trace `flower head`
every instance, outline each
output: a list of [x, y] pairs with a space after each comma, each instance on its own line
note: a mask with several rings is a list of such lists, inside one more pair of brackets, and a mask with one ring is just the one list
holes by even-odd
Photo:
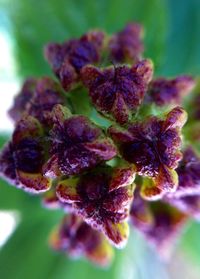
[[111, 57], [114, 62], [125, 63], [123, 62], [132, 63], [140, 59], [142, 54], [144, 50], [143, 42], [142, 41], [143, 29], [141, 25], [137, 23], [128, 23], [123, 30], [113, 35], [110, 40], [109, 43], [108, 47], [111, 53]]
[[111, 242], [120, 247], [125, 244], [128, 236], [128, 229], [127, 225], [124, 221], [128, 216], [129, 211], [128, 211], [130, 203], [133, 197], [133, 187], [132, 183], [134, 179], [134, 171], [130, 168], [121, 168], [112, 170], [112, 168], [107, 166], [95, 169], [85, 174], [78, 178], [73, 178], [60, 181], [57, 187], [57, 195], [61, 201], [71, 203], [76, 213], [82, 216], [86, 222], [95, 228], [103, 232]]
[[16, 122], [21, 118], [23, 113], [26, 111], [26, 107], [27, 105], [30, 101], [34, 94], [35, 89], [37, 81], [36, 79], [30, 78], [26, 80], [23, 85], [22, 88], [19, 93], [15, 96], [12, 108], [8, 112], [13, 121]]
[[50, 114], [53, 108], [56, 104], [67, 104], [67, 102], [63, 96], [62, 90], [59, 84], [52, 79], [48, 77], [45, 77], [37, 80], [35, 91], [34, 94], [31, 100], [27, 105], [27, 113], [33, 116], [39, 120], [42, 124], [47, 125], [50, 117]]
[[113, 119], [122, 124], [126, 123], [131, 117], [132, 113], [136, 112], [142, 101], [148, 84], [152, 77], [153, 68], [151, 60], [143, 60], [132, 66], [131, 68], [127, 66], [122, 66], [110, 67], [102, 70], [90, 65], [84, 67], [81, 72], [81, 76], [84, 84], [89, 90], [89, 92], [92, 102], [98, 111], [104, 115]]
[[52, 79], [48, 77], [44, 77], [39, 79], [28, 79], [24, 84], [21, 91], [16, 97], [13, 105], [9, 112], [10, 115], [16, 123], [22, 117], [24, 113], [26, 113], [38, 119], [44, 126], [48, 126], [49, 122], [50, 113], [53, 108], [55, 104], [67, 104], [67, 102], [63, 96], [62, 90], [60, 86], [57, 82]]
[[176, 172], [174, 170], [178, 165], [178, 163], [182, 156], [180, 152], [181, 143], [180, 130], [186, 120], [186, 113], [182, 108], [176, 107], [168, 113], [165, 119], [163, 120], [156, 117], [151, 117], [145, 122], [134, 122], [129, 124], [127, 130], [115, 127], [110, 127], [109, 131], [113, 139], [118, 145], [121, 156], [129, 163], [134, 164], [139, 175], [145, 176], [153, 178], [153, 183], [146, 181], [143, 186], [142, 191], [143, 198], [152, 199], [156, 199], [166, 192], [175, 191], [178, 183]]
[[180, 76], [173, 79], [169, 79], [161, 78], [156, 79], [151, 82], [146, 96], [149, 102], [152, 102], [159, 106], [170, 105], [181, 105], [184, 96], [191, 92], [195, 85], [195, 80], [190, 76]]
[[162, 257], [168, 257], [172, 249], [174, 244], [177, 237], [180, 233], [187, 220], [187, 216], [175, 208], [165, 203], [161, 202], [148, 202], [144, 200], [140, 197], [139, 192], [135, 193], [135, 194], [130, 213], [130, 218], [131, 222], [136, 229], [140, 231], [151, 245], [159, 252]]
[[113, 251], [111, 245], [107, 241], [103, 235], [99, 232], [93, 229], [79, 217], [72, 215], [67, 215], [62, 221], [62, 222], [53, 232], [50, 239], [50, 245], [56, 250], [60, 250], [68, 254], [72, 257], [77, 257], [84, 256], [93, 262], [99, 265], [103, 266], [107, 266], [111, 263], [113, 256]]
[[174, 198], [174, 196], [178, 197], [192, 195], [196, 195], [194, 194], [200, 195], [200, 158], [194, 150], [190, 147], [183, 152], [183, 157], [177, 169], [177, 173], [179, 178], [179, 183], [176, 192], [171, 194]]
[[183, 158], [180, 163], [177, 171], [179, 179], [179, 183], [176, 192], [168, 194], [164, 197], [165, 201], [176, 207], [180, 210], [193, 217], [200, 220], [200, 159], [197, 153], [189, 146], [183, 153]]
[[31, 116], [25, 115], [17, 124], [11, 141], [4, 148], [1, 153], [0, 158], [0, 174], [13, 184], [20, 188], [35, 193], [43, 192], [48, 190], [51, 184], [50, 180], [42, 176], [42, 168], [45, 161], [45, 151], [43, 137], [43, 129], [38, 120]]
[[104, 161], [113, 158], [116, 154], [116, 149], [110, 139], [106, 138], [101, 129], [94, 124], [85, 116], [73, 115], [65, 108], [57, 104], [54, 108], [52, 115], [54, 125], [50, 133], [51, 143], [50, 148], [51, 148], [50, 152], [51, 156], [44, 169], [45, 176], [54, 177], [61, 175], [73, 175], [78, 174], [90, 168], [91, 168]]
[[91, 31], [82, 36], [80, 39], [75, 39], [67, 41], [62, 44], [52, 43], [48, 44], [45, 49], [45, 56], [47, 60], [51, 66], [53, 70], [60, 80], [63, 87], [66, 91], [70, 90], [75, 84], [79, 79], [79, 74], [82, 67], [88, 64], [94, 64], [100, 61], [100, 54], [103, 46], [104, 38], [104, 33], [100, 31]]

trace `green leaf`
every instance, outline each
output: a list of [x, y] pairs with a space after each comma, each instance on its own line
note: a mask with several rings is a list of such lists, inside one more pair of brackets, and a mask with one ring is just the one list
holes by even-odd
[[172, 76], [182, 73], [188, 73], [196, 75], [200, 73], [200, 53], [199, 49], [200, 41], [200, 19], [199, 15], [200, 7], [200, 1], [198, 0], [183, 1], [181, 0], [173, 1], [175, 0], [168, 0], [168, 7], [170, 14], [170, 18], [168, 30], [169, 34], [167, 42], [166, 54], [165, 59], [162, 70], [162, 74], [166, 74]]
[[200, 233], [200, 223], [194, 222], [191, 221], [181, 240], [181, 246], [182, 248], [185, 252], [185, 254], [187, 257], [192, 263], [199, 264], [200, 258], [200, 243], [199, 239]]

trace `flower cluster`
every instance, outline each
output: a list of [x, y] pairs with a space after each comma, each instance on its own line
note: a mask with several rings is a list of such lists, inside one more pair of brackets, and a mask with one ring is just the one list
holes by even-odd
[[[62, 209], [65, 215], [61, 223], [51, 235], [50, 243], [53, 248], [66, 253], [73, 257], [83, 256], [97, 264], [104, 266], [110, 263], [113, 255], [112, 245], [121, 249], [127, 242], [129, 234], [129, 223], [140, 232], [161, 255], [166, 255], [189, 217], [200, 220], [200, 158], [196, 150], [199, 137], [195, 137], [195, 144], [187, 134], [194, 135], [196, 127], [199, 126], [197, 104], [194, 112], [189, 111], [189, 121], [185, 128], [183, 127], [188, 117], [184, 105], [184, 97], [189, 95], [195, 85], [195, 79], [190, 76], [183, 75], [173, 78], [158, 78], [153, 76], [153, 61], [142, 57], [144, 46], [142, 41], [143, 29], [138, 23], [130, 23], [121, 31], [111, 36], [100, 30], [90, 31], [81, 37], [60, 43], [50, 43], [45, 47], [44, 54], [56, 78], [43, 77], [39, 79], [31, 78], [27, 79], [15, 99], [9, 114], [14, 122], [14, 130], [11, 140], [5, 145], [0, 154], [0, 175], [13, 185], [26, 191], [41, 195], [42, 205], [50, 209]], [[82, 108], [81, 113], [76, 105], [77, 97], [73, 98], [78, 92], [80, 99], [82, 92], [88, 94], [88, 107], [93, 108], [91, 115]], [[196, 104], [200, 96], [196, 96]], [[102, 117], [106, 119], [102, 123]]]

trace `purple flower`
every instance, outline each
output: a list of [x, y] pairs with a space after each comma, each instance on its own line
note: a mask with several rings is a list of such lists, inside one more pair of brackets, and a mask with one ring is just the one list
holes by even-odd
[[104, 161], [109, 160], [115, 156], [117, 151], [111, 140], [105, 136], [102, 130], [94, 124], [85, 116], [73, 115], [65, 108], [60, 105], [55, 106], [52, 114], [54, 126], [50, 132], [51, 145], [50, 143], [50, 152], [51, 156], [44, 169], [45, 175], [49, 177], [56, 177], [60, 175], [73, 175], [78, 174], [103, 162]]
[[150, 200], [159, 198], [166, 192], [173, 192], [176, 190], [178, 183], [177, 175], [174, 169], [178, 166], [178, 163], [182, 156], [180, 152], [181, 142], [180, 131], [186, 120], [186, 113], [182, 108], [176, 107], [167, 114], [165, 120], [155, 117], [151, 117], [145, 122], [135, 122], [128, 124], [127, 129], [115, 127], [113, 126], [109, 128], [109, 133], [118, 146], [121, 156], [129, 163], [134, 164], [139, 175], [146, 176], [154, 179], [151, 181], [144, 179], [144, 184], [142, 188], [142, 193], [143, 197]]
[[35, 90], [34, 94], [31, 100], [27, 105], [27, 113], [33, 116], [39, 120], [44, 126], [48, 126], [49, 122], [50, 114], [53, 108], [56, 104], [65, 104], [65, 106], [67, 102], [63, 95], [62, 89], [61, 88], [59, 84], [52, 79], [48, 77], [43, 77], [45, 78], [38, 79]]
[[139, 62], [130, 68], [127, 66], [122, 66], [110, 67], [102, 70], [90, 65], [84, 67], [81, 72], [82, 81], [89, 90], [89, 92], [92, 102], [98, 111], [104, 115], [112, 118], [121, 124], [125, 123], [131, 118], [132, 114], [136, 112], [142, 101], [148, 84], [152, 78], [153, 68], [151, 60], [144, 60]]
[[135, 194], [130, 213], [130, 219], [133, 227], [140, 231], [147, 240], [160, 254], [164, 258], [168, 257], [174, 245], [175, 241], [177, 237], [180, 233], [187, 220], [187, 216], [175, 208], [165, 203], [161, 202], [148, 202], [142, 199], [137, 191]]
[[60, 250], [68, 254], [72, 257], [79, 257], [84, 256], [96, 264], [102, 266], [107, 266], [111, 263], [113, 256], [113, 250], [112, 248], [103, 235], [99, 232], [93, 229], [80, 218], [74, 215], [68, 215], [63, 219], [61, 224], [54, 230], [50, 238], [50, 245], [56, 250]]
[[95, 64], [100, 61], [100, 56], [104, 41], [104, 33], [100, 31], [91, 31], [82, 36], [80, 39], [75, 39], [67, 41], [62, 44], [51, 43], [46, 46], [45, 51], [45, 56], [47, 60], [51, 66], [54, 72], [60, 80], [63, 87], [66, 91], [72, 89], [76, 82], [79, 81], [79, 74], [82, 67], [88, 64]]
[[13, 184], [18, 187], [30, 192], [37, 193], [47, 191], [51, 185], [51, 181], [42, 175], [42, 168], [45, 161], [45, 151], [43, 138], [44, 136], [42, 127], [37, 119], [36, 119], [31, 116], [25, 115], [16, 125], [13, 135], [12, 139], [4, 148], [1, 152], [0, 157], [0, 175]]
[[16, 122], [21, 118], [23, 113], [26, 111], [26, 107], [27, 105], [30, 101], [34, 94], [35, 89], [37, 81], [36, 79], [30, 78], [26, 80], [23, 85], [22, 88], [19, 93], [15, 96], [14, 101], [12, 108], [8, 112], [13, 121]]
[[71, 203], [76, 213], [84, 218], [85, 221], [93, 227], [103, 232], [113, 244], [119, 247], [123, 246], [126, 242], [128, 237], [128, 226], [125, 220], [128, 216], [130, 203], [133, 197], [133, 187], [132, 183], [134, 179], [134, 172], [132, 168], [128, 167], [113, 169], [107, 166], [95, 169], [94, 169], [78, 178], [72, 178], [60, 181], [57, 187], [57, 195], [61, 201]]
[[111, 57], [114, 62], [125, 63], [123, 62], [132, 63], [140, 59], [142, 54], [144, 50], [143, 42], [142, 41], [143, 29], [141, 25], [137, 23], [130, 23], [126, 25], [124, 29], [111, 37], [108, 47], [111, 53]]
[[200, 158], [194, 150], [190, 147], [183, 152], [183, 157], [177, 169], [177, 173], [179, 178], [179, 182], [178, 187], [175, 193], [172, 193], [172, 196], [180, 197], [185, 196], [199, 194], [200, 196]]
[[159, 78], [152, 81], [149, 86], [147, 95], [146, 95], [148, 102], [153, 102], [157, 105], [159, 106], [170, 105], [178, 105], [182, 104], [183, 97], [190, 93], [193, 88], [194, 88], [195, 84], [195, 80], [190, 76], [180, 76], [173, 79], [171, 79]]
[[64, 98], [62, 90], [60, 86], [57, 82], [52, 79], [48, 77], [44, 77], [39, 79], [28, 79], [24, 84], [21, 91], [15, 98], [13, 106], [10, 110], [9, 113], [13, 120], [16, 122], [22, 117], [24, 113], [26, 113], [36, 118], [43, 124], [48, 127], [49, 123], [50, 112], [53, 110], [54, 105], [67, 103], [66, 99]]
[[180, 163], [177, 171], [179, 179], [179, 183], [176, 192], [168, 194], [164, 197], [165, 201], [171, 204], [187, 214], [199, 220], [200, 220], [200, 159], [196, 152], [190, 147], [185, 150], [183, 154], [183, 158]]

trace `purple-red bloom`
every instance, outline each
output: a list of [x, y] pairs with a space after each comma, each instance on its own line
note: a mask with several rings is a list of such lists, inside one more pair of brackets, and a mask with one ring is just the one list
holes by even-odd
[[8, 112], [13, 121], [16, 122], [21, 118], [23, 113], [26, 111], [26, 107], [27, 105], [30, 101], [34, 94], [35, 89], [37, 81], [36, 79], [30, 78], [26, 80], [23, 85], [22, 88], [19, 93], [15, 96], [12, 108]]
[[187, 220], [187, 216], [175, 208], [165, 203], [161, 202], [148, 202], [142, 199], [137, 191], [135, 194], [130, 213], [130, 219], [133, 227], [140, 231], [151, 245], [159, 252], [161, 256], [165, 258], [169, 256], [177, 237], [182, 230]]
[[85, 86], [89, 89], [89, 93], [93, 104], [99, 112], [106, 116], [115, 120], [119, 123], [122, 124], [126, 123], [132, 116], [132, 113], [135, 113], [142, 102], [145, 93], [147, 89], [148, 84], [152, 78], [153, 70], [153, 66], [151, 60], [143, 60], [132, 66], [131, 68], [127, 66], [117, 66], [111, 67], [104, 69], [99, 69], [95, 67], [90, 65], [86, 66], [82, 69], [81, 74], [82, 80]]
[[183, 97], [190, 93], [193, 88], [194, 88], [195, 84], [195, 80], [190, 76], [180, 76], [173, 79], [158, 78], [152, 81], [149, 86], [147, 95], [146, 95], [148, 102], [152, 102], [159, 106], [170, 105], [181, 105], [183, 100]]
[[100, 61], [100, 57], [101, 51], [103, 47], [105, 34], [100, 31], [91, 31], [82, 36], [80, 39], [75, 39], [67, 41], [62, 44], [52, 43], [48, 44], [45, 49], [45, 56], [47, 60], [51, 66], [54, 72], [60, 80], [63, 87], [66, 91], [72, 89], [75, 83], [79, 81], [79, 74], [82, 67], [88, 64], [95, 64]]
[[128, 63], [132, 63], [140, 59], [144, 49], [143, 40], [142, 42], [143, 29], [141, 25], [137, 23], [128, 23], [123, 30], [113, 35], [110, 40], [108, 44], [108, 47], [111, 53], [111, 58], [113, 62], [122, 63], [126, 62]]
[[53, 128], [50, 132], [50, 152], [51, 156], [44, 168], [45, 175], [52, 178], [61, 175], [73, 175], [78, 174], [90, 168], [94, 167], [98, 164], [111, 159], [116, 155], [116, 149], [112, 142], [109, 138], [106, 138], [102, 130], [90, 121], [87, 117], [78, 115], [72, 115], [64, 106], [56, 105], [52, 113]]
[[178, 166], [178, 163], [182, 157], [180, 150], [181, 142], [180, 131], [186, 120], [186, 113], [181, 107], [176, 107], [167, 114], [165, 120], [155, 117], [151, 117], [145, 122], [136, 122], [130, 123], [127, 127], [127, 131], [123, 128], [113, 127], [115, 126], [109, 128], [109, 132], [114, 141], [117, 143], [121, 156], [129, 163], [134, 164], [139, 175], [146, 176], [154, 179], [152, 182], [144, 179], [144, 184], [142, 190], [143, 197], [147, 199], [156, 199], [161, 197], [166, 192], [173, 192], [176, 190], [178, 183], [177, 175], [174, 169]]
[[173, 197], [179, 197], [191, 195], [196, 195], [194, 194], [200, 195], [200, 158], [194, 150], [191, 147], [186, 149], [183, 153], [183, 157], [177, 169], [177, 173], [179, 178], [179, 182], [178, 187], [175, 193], [172, 194]]
[[113, 244], [119, 247], [123, 246], [127, 240], [128, 236], [128, 226], [125, 220], [127, 219], [129, 212], [129, 207], [133, 197], [133, 187], [132, 183], [134, 179], [134, 170], [130, 167], [114, 169], [107, 166], [95, 169], [85, 174], [78, 178], [72, 178], [60, 181], [57, 187], [57, 195], [61, 201], [71, 203], [76, 213], [84, 218], [85, 221], [93, 227], [103, 232]]
[[48, 127], [50, 114], [55, 104], [67, 104], [67, 102], [63, 95], [62, 89], [58, 83], [52, 79], [48, 77], [44, 77], [39, 79], [28, 79], [23, 85], [22, 89], [16, 97], [13, 105], [9, 112], [10, 115], [16, 123], [22, 117], [24, 113], [26, 113], [36, 118], [43, 124]]
[[11, 141], [5, 146], [0, 155], [0, 173], [5, 179], [9, 181], [16, 186], [30, 192], [37, 193], [47, 191], [51, 185], [51, 181], [42, 175], [42, 168], [45, 161], [45, 147], [43, 129], [38, 120], [31, 116], [25, 115], [17, 124]]
[[49, 122], [50, 114], [53, 108], [56, 104], [67, 104], [67, 100], [64, 98], [62, 90], [59, 84], [52, 79], [48, 77], [43, 77], [45, 78], [38, 79], [35, 90], [34, 94], [30, 102], [28, 102], [27, 107], [27, 113], [33, 116], [39, 120], [40, 122], [46, 126], [48, 126]]
[[165, 201], [171, 204], [187, 214], [199, 220], [200, 220], [200, 158], [196, 152], [189, 146], [183, 153], [183, 158], [180, 163], [177, 171], [179, 179], [179, 183], [176, 192], [166, 195]]
[[113, 256], [113, 250], [111, 246], [107, 241], [103, 235], [99, 232], [93, 229], [79, 217], [72, 215], [68, 215], [63, 219], [61, 224], [54, 230], [50, 238], [50, 245], [56, 250], [62, 251], [66, 253], [72, 257], [79, 257], [84, 256], [96, 264], [103, 266], [107, 266], [111, 263]]

